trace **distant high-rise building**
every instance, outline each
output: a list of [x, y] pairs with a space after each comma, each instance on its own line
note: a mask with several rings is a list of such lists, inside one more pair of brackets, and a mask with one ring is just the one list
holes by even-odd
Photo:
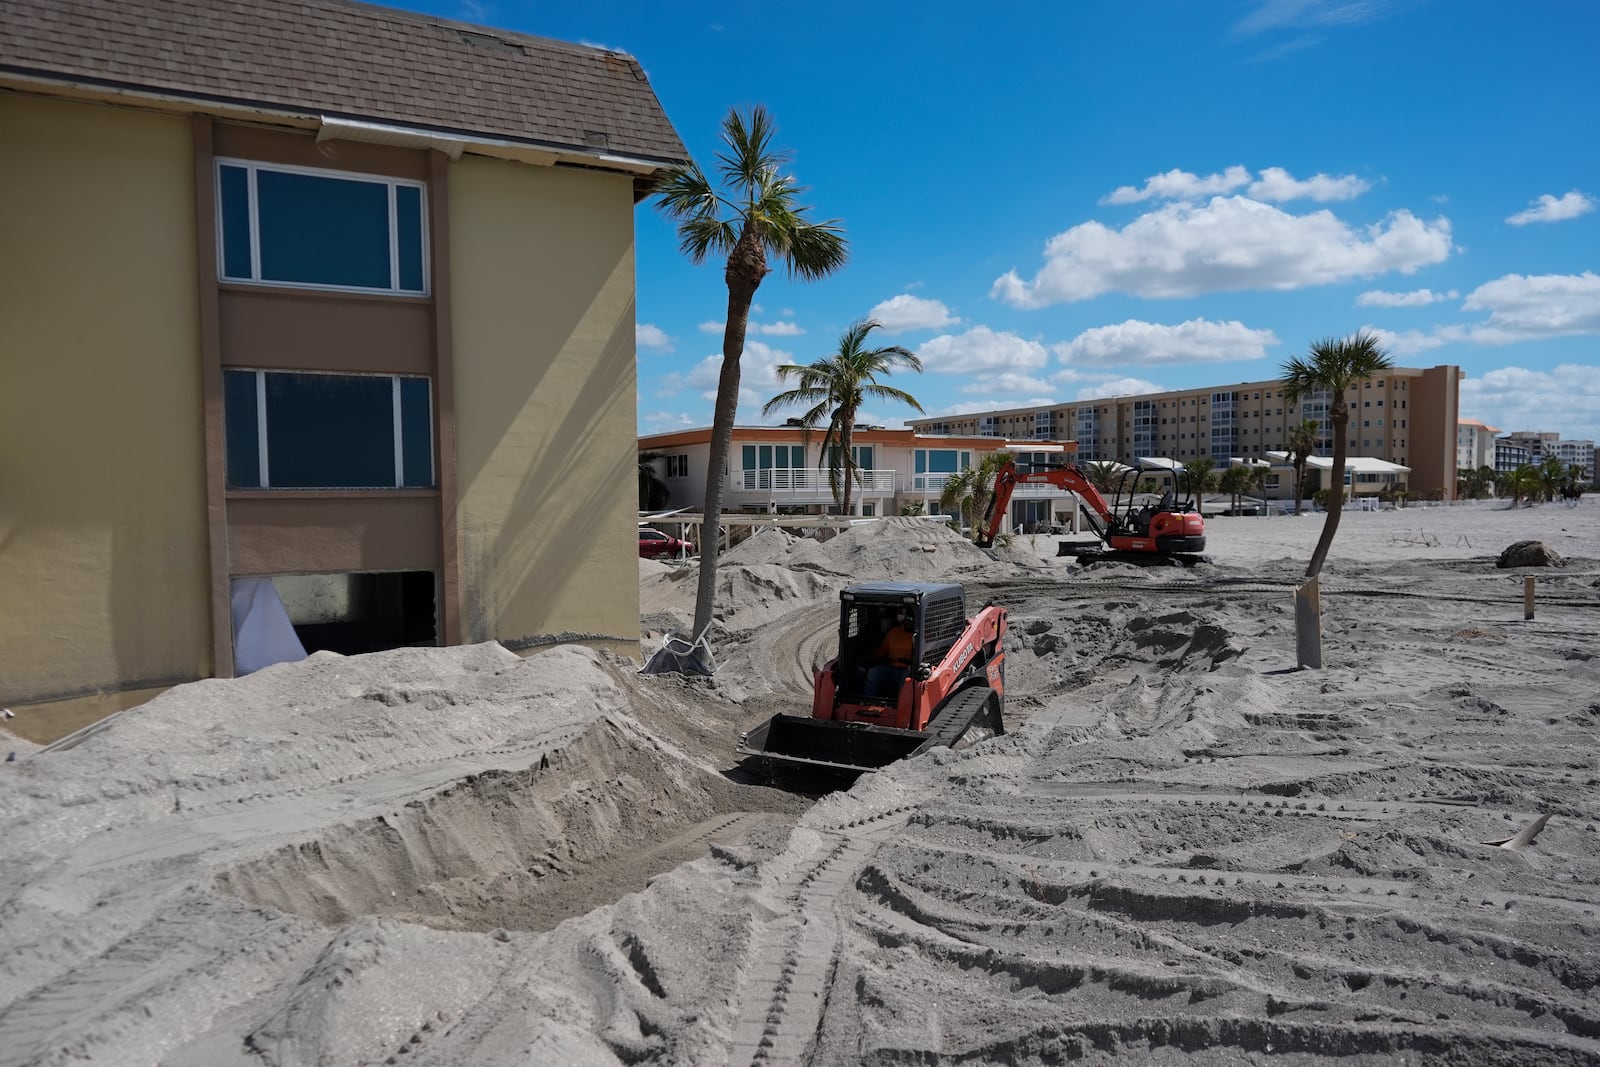
[[[1281, 380], [1261, 381], [907, 420], [919, 432], [1075, 441], [1080, 462], [1111, 460], [1130, 462], [1140, 456], [1160, 455], [1183, 460], [1206, 457], [1225, 467], [1232, 459], [1259, 460], [1288, 446], [1288, 431], [1308, 419], [1320, 423], [1319, 453], [1329, 455], [1332, 445], [1331, 394], [1303, 396], [1297, 405], [1285, 402]], [[1351, 387], [1346, 398], [1349, 405], [1348, 455], [1375, 458], [1410, 467], [1409, 489], [1453, 498], [1458, 464], [1459, 383], [1465, 374], [1455, 365], [1440, 365], [1429, 369], [1393, 368]], [[1487, 463], [1492, 445], [1482, 448]]]

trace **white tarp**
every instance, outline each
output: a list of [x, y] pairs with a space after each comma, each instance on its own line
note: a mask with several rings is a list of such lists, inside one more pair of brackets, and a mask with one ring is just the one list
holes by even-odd
[[304, 659], [307, 654], [294, 629], [277, 591], [269, 577], [234, 578], [231, 587], [231, 607], [234, 643], [235, 676], [242, 676], [273, 664]]

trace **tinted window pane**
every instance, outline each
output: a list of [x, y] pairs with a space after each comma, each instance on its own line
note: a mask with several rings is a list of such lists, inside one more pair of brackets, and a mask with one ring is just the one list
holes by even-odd
[[266, 375], [269, 475], [273, 488], [393, 487], [396, 481], [393, 418], [393, 379], [386, 377], [270, 373]]
[[404, 484], [409, 487], [431, 487], [434, 483], [432, 461], [431, 435], [430, 384], [426, 378], [400, 378], [401, 414]]
[[383, 184], [261, 170], [257, 172], [257, 184], [262, 280], [366, 287], [390, 289], [388, 186]]
[[258, 411], [257, 406], [257, 374], [253, 371], [226, 370], [224, 383], [225, 399], [225, 417], [224, 428], [226, 455], [226, 481], [230, 488], [260, 488]]
[[928, 454], [929, 460], [928, 466], [931, 473], [955, 473], [957, 469], [957, 453], [952, 450], [930, 450]]
[[742, 445], [742, 468], [745, 470], [751, 470], [756, 469], [757, 452], [755, 445]]
[[252, 279], [251, 252], [249, 230], [248, 174], [244, 168], [224, 165], [220, 168], [219, 185], [222, 232], [224, 277], [245, 280]]
[[396, 186], [396, 199], [399, 276], [399, 289], [420, 292], [424, 290], [422, 239], [422, 198], [420, 189], [408, 186]]

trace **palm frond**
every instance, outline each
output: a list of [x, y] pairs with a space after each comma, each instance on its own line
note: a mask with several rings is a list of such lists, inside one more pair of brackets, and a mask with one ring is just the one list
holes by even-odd
[[725, 254], [731, 251], [737, 239], [737, 233], [731, 221], [721, 220], [714, 217], [693, 218], [680, 223], [678, 230], [680, 251], [695, 264], [703, 263], [712, 253]]
[[911, 394], [898, 388], [873, 383], [863, 387], [862, 392], [865, 396], [880, 400], [892, 401], [906, 404], [918, 412], [925, 412], [918, 400]]
[[723, 150], [717, 153], [719, 170], [727, 182], [744, 193], [746, 200], [753, 201], [767, 174], [777, 171], [788, 161], [788, 154], [772, 147], [776, 126], [765, 106], [753, 105], [746, 113], [736, 108], [731, 110], [722, 123]]
[[722, 205], [712, 185], [698, 165], [692, 162], [684, 166], [673, 168], [665, 173], [653, 189], [660, 211], [670, 219], [677, 220], [710, 217], [716, 217]]
[[816, 280], [832, 274], [846, 263], [849, 257], [848, 244], [838, 219], [822, 223], [800, 225], [788, 234], [787, 249], [782, 259], [790, 274], [802, 280]]

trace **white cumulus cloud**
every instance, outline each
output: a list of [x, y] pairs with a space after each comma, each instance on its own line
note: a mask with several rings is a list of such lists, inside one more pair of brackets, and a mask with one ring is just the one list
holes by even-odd
[[1594, 211], [1596, 207], [1596, 200], [1576, 190], [1572, 190], [1558, 198], [1550, 194], [1545, 194], [1530, 202], [1528, 209], [1508, 217], [1505, 221], [1511, 225], [1520, 226], [1532, 223], [1547, 223], [1567, 220]]
[[1564, 335], [1600, 333], [1600, 275], [1587, 271], [1580, 275], [1507, 275], [1480, 286], [1466, 296], [1463, 309], [1489, 312], [1488, 321], [1469, 330], [1469, 338], [1480, 343], [1493, 344]]
[[940, 335], [925, 342], [916, 352], [927, 371], [961, 373], [980, 371], [1026, 371], [1044, 367], [1049, 355], [1043, 344], [1006, 332], [998, 332], [980, 324], [959, 335]]
[[1153, 200], [1191, 200], [1235, 191], [1251, 182], [1251, 173], [1247, 168], [1235, 164], [1223, 172], [1202, 176], [1177, 169], [1149, 177], [1142, 188], [1123, 185], [1101, 199], [1103, 204], [1126, 204]]
[[1362, 329], [1372, 334], [1386, 353], [1392, 357], [1403, 357], [1416, 354], [1440, 347], [1460, 337], [1460, 331], [1442, 328], [1431, 331], [1408, 330], [1394, 331], [1366, 324]]
[[[749, 320], [746, 327], [746, 336], [799, 336], [807, 332], [793, 321], [780, 321], [769, 323], [760, 323]], [[723, 334], [725, 327], [725, 321], [707, 321], [699, 324], [698, 328], [701, 332], [711, 334]]]
[[1153, 382], [1136, 378], [1126, 377], [1124, 378], [1110, 379], [1080, 390], [1075, 399], [1079, 401], [1163, 392], [1165, 388]]
[[917, 297], [905, 292], [874, 305], [867, 317], [879, 322], [885, 333], [896, 333], [918, 329], [937, 329], [956, 325], [961, 322], [960, 318], [952, 315], [945, 304], [937, 300]]
[[645, 348], [665, 352], [673, 352], [673, 340], [664, 330], [652, 324], [636, 323], [636, 347]]
[[[997, 374], [985, 375], [975, 379], [959, 391], [965, 394], [978, 394], [992, 391], [1011, 394], [1048, 392], [1051, 388], [1050, 383], [1041, 378], [1014, 372], [1002, 372]], [[1012, 401], [1006, 406], [1016, 406], [1016, 402]]]
[[1430, 289], [1425, 288], [1403, 292], [1394, 292], [1378, 290], [1367, 291], [1359, 294], [1356, 300], [1356, 306], [1401, 307], [1418, 307], [1459, 298], [1459, 292], [1453, 289], [1443, 292], [1435, 292]]
[[1030, 283], [1012, 270], [995, 281], [990, 295], [1020, 308], [1038, 308], [1120, 291], [1147, 297], [1186, 297], [1212, 292], [1245, 289], [1289, 290], [1394, 271], [1408, 273], [1446, 259], [1454, 247], [1447, 218], [1426, 222], [1403, 210], [1367, 227], [1352, 227], [1326, 209], [1299, 216], [1246, 197], [1217, 197], [1205, 204], [1174, 203], [1145, 214], [1118, 231], [1093, 220], [1052, 237], [1045, 247], [1046, 262]]
[[1600, 440], [1600, 365], [1561, 364], [1548, 371], [1512, 366], [1497, 369], [1465, 379], [1460, 385], [1460, 412], [1463, 417], [1476, 418], [1507, 430], [1530, 430], [1559, 433], [1566, 439]]
[[1352, 200], [1371, 189], [1370, 182], [1353, 175], [1335, 176], [1319, 173], [1305, 180], [1295, 179], [1285, 168], [1269, 167], [1261, 171], [1259, 179], [1250, 185], [1247, 191], [1250, 196], [1260, 200], [1279, 202], [1300, 199], [1322, 202]]
[[1135, 320], [1086, 330], [1072, 340], [1053, 347], [1061, 362], [1096, 365], [1154, 365], [1258, 359], [1265, 356], [1267, 347], [1280, 342], [1271, 329], [1251, 329], [1239, 321], [1215, 322], [1203, 319], [1194, 319], [1173, 326]]

